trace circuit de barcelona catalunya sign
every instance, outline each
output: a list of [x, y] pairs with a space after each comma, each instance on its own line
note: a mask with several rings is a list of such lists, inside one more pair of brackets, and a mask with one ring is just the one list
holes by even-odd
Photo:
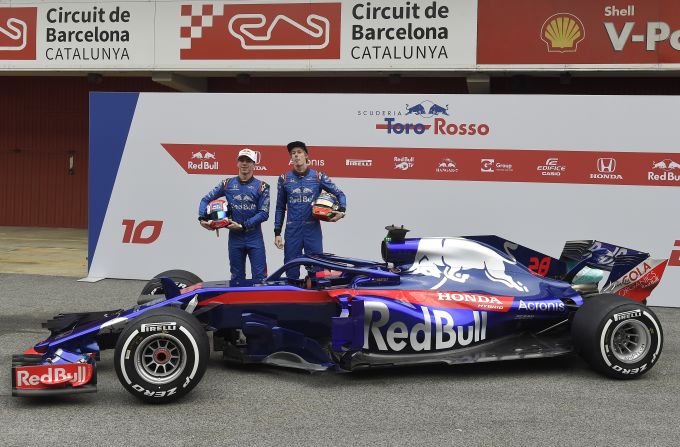
[[25, 71], [45, 70], [150, 71], [307, 71], [490, 71], [514, 69], [551, 70], [566, 68], [573, 70], [625, 70], [676, 69], [680, 63], [680, 3], [674, 0], [404, 0], [214, 1], [172, 0], [168, 1], [32, 2], [0, 1], [0, 70]]
[[135, 1], [0, 3], [0, 69], [42, 69], [159, 70], [303, 70], [380, 70], [392, 68], [423, 69], [443, 69], [475, 66], [476, 2], [464, 0], [414, 0], [395, 2], [390, 0], [282, 1], [187, 1]]
[[[237, 175], [236, 156], [242, 148], [252, 149], [256, 158], [255, 176], [271, 185], [270, 219], [263, 224], [269, 272], [281, 266], [283, 252], [273, 246], [273, 227], [278, 177], [292, 168], [285, 144], [302, 139], [309, 147], [309, 167], [328, 174], [347, 196], [347, 217], [338, 223], [323, 223], [324, 251], [358, 258], [379, 259], [384, 226], [397, 223], [411, 229], [414, 235], [459, 236], [481, 234], [498, 234], [548, 253], [560, 253], [564, 242], [589, 235], [625, 247], [647, 246], [655, 258], [673, 258], [661, 288], [680, 286], [680, 269], [676, 271], [678, 231], [672, 210], [680, 192], [680, 154], [677, 150], [676, 110], [680, 107], [680, 99], [674, 97], [519, 95], [480, 96], [474, 95], [251, 94], [93, 93], [90, 102], [89, 277], [148, 278], [164, 270], [179, 268], [195, 272], [205, 280], [225, 279], [228, 271], [227, 235], [204, 230], [197, 222], [199, 200], [221, 180]], [[526, 286], [501, 276], [512, 290], [519, 293]], [[503, 296], [487, 297], [489, 305], [502, 306]], [[538, 272], [549, 268], [540, 258], [532, 262]], [[461, 280], [455, 267], [442, 280]], [[655, 267], [641, 265], [639, 275], [644, 275]], [[454, 304], [458, 297], [436, 297]], [[422, 266], [421, 275], [432, 274], [428, 266]], [[505, 269], [500, 259], [497, 270]]]

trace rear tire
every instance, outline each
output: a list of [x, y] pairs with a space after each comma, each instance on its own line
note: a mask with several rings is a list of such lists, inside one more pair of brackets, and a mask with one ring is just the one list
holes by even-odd
[[130, 322], [120, 335], [115, 349], [114, 362], [116, 373], [123, 387], [137, 398], [149, 403], [167, 403], [175, 400], [186, 394], [198, 384], [206, 370], [210, 353], [208, 337], [201, 323], [195, 318], [181, 309], [167, 307], [148, 311]]
[[624, 297], [611, 294], [601, 294], [588, 299], [576, 313], [572, 325], [572, 338], [577, 349], [585, 360], [596, 370], [610, 377], [618, 379], [631, 379], [639, 377], [649, 371], [659, 359], [663, 345], [663, 336], [660, 322], [656, 316], [648, 307]]
[[160, 279], [162, 277], [167, 277], [174, 281], [178, 288], [182, 289], [202, 282], [202, 279], [196, 275], [188, 271], [182, 270], [171, 270], [160, 273], [146, 283], [137, 302], [139, 304], [144, 304], [158, 297], [154, 295], [164, 295], [164, 291]]

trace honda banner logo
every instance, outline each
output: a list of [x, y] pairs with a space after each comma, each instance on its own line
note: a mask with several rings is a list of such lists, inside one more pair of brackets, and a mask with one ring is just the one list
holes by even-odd
[[597, 162], [597, 168], [600, 173], [611, 173], [615, 172], [616, 168], [616, 160], [613, 158], [599, 158]]

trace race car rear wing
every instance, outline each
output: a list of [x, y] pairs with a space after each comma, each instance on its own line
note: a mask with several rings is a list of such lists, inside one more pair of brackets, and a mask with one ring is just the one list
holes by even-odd
[[[594, 240], [567, 241], [559, 259], [568, 265], [568, 271], [564, 280], [574, 283], [578, 274], [583, 272], [587, 268], [610, 272], [601, 291], [605, 293], [613, 293], [628, 297], [637, 301], [645, 300], [660, 281], [668, 261], [667, 259], [652, 259], [648, 253]], [[602, 277], [595, 276], [595, 281]]]

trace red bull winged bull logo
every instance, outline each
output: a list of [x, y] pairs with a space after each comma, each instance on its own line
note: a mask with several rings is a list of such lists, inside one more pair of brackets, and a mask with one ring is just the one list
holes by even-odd
[[446, 120], [450, 115], [449, 104], [441, 105], [428, 99], [416, 104], [406, 104], [403, 113], [389, 115], [384, 117], [381, 123], [376, 124], [376, 129], [385, 131], [389, 134], [400, 135], [406, 135], [410, 134], [419, 135], [430, 133], [437, 135], [455, 135], [486, 136], [490, 131], [490, 126], [485, 123], [452, 122]]
[[187, 164], [188, 169], [193, 170], [219, 170], [219, 163], [216, 159], [216, 153], [205, 150], [199, 150], [191, 153], [191, 158]]
[[441, 106], [429, 100], [425, 100], [420, 103], [410, 107], [407, 103], [406, 107], [406, 111], [405, 115], [415, 114], [427, 118], [440, 115], [444, 115], [448, 116], [448, 104], [444, 107]]
[[484, 274], [487, 279], [505, 286], [518, 292], [529, 292], [528, 287], [514, 278], [507, 272], [508, 266], [516, 264], [516, 260], [505, 258], [494, 250], [476, 242], [462, 238], [422, 238], [418, 243], [418, 248], [414, 262], [408, 270], [409, 273], [420, 274], [433, 277], [439, 280], [431, 289], [435, 290], [439, 289], [449, 281], [456, 283], [466, 283], [471, 276], [477, 272]]
[[459, 171], [456, 165], [455, 161], [450, 158], [443, 158], [437, 165], [435, 172], [440, 173], [454, 173]]
[[653, 181], [672, 181], [676, 182], [680, 181], [680, 164], [670, 159], [664, 159], [658, 162], [653, 162], [652, 166], [652, 170], [648, 172], [648, 180]]

